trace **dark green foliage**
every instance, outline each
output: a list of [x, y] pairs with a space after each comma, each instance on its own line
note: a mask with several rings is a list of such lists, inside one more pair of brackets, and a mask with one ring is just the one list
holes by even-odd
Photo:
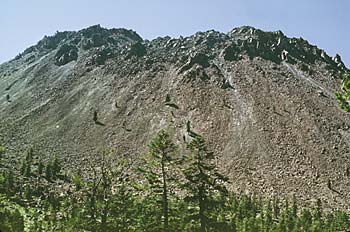
[[166, 97], [165, 101], [165, 105], [171, 107], [175, 109], [179, 109], [178, 105], [177, 105], [171, 101], [171, 98], [169, 94], [167, 94]]
[[309, 66], [308, 66], [305, 64], [301, 64], [301, 70], [305, 72], [309, 70]]
[[238, 50], [236, 49], [234, 44], [231, 45], [224, 49], [223, 55], [225, 60], [228, 61], [234, 61], [238, 59], [238, 53], [237, 55]]
[[55, 58], [55, 64], [60, 66], [63, 65], [64, 65], [74, 60], [77, 60], [78, 56], [78, 50], [76, 46], [71, 44], [63, 44], [58, 50], [55, 55], [54, 60]]
[[185, 181], [183, 186], [186, 191], [186, 195], [185, 199], [190, 205], [192, 204], [199, 209], [194, 211], [190, 216], [193, 220], [199, 223], [199, 231], [207, 231], [211, 224], [216, 223], [216, 219], [210, 213], [215, 212], [216, 208], [220, 207], [220, 203], [224, 202], [223, 198], [227, 195], [227, 191], [224, 184], [228, 181], [228, 178], [219, 173], [212, 161], [214, 160], [214, 153], [208, 150], [206, 143], [202, 136], [196, 135], [188, 145], [190, 152], [189, 156], [186, 157], [187, 164], [183, 170], [183, 173], [185, 177]]
[[52, 178], [52, 169], [50, 165], [47, 165], [45, 171], [45, 176], [48, 181], [50, 181]]
[[147, 52], [146, 48], [142, 43], [138, 42], [131, 44], [128, 52], [128, 56], [127, 57], [129, 58], [133, 56], [137, 57], [141, 57], [145, 55]]
[[38, 175], [42, 175], [43, 173], [44, 168], [44, 164], [43, 164], [42, 160], [39, 160], [38, 169]]
[[166, 103], [167, 106], [177, 109], [179, 109], [179, 107], [174, 103]]
[[5, 152], [6, 151], [5, 147], [4, 147], [0, 145], [0, 158], [2, 158], [2, 156]]
[[186, 126], [186, 130], [189, 134], [191, 131], [191, 125], [190, 121], [187, 121]]
[[15, 187], [15, 181], [14, 174], [13, 170], [10, 169], [0, 174], [0, 192], [3, 193], [4, 193], [9, 196], [12, 195], [13, 192]]
[[169, 94], [166, 95], [166, 100], [165, 101], [166, 103], [170, 103], [171, 102], [171, 98]]
[[61, 170], [61, 165], [60, 161], [56, 155], [55, 155], [52, 160], [48, 160], [50, 161], [48, 162], [45, 170], [45, 175], [46, 179], [50, 181], [53, 180], [57, 179], [57, 177], [59, 177]]
[[57, 156], [54, 156], [54, 159], [47, 165], [51, 165], [53, 172], [53, 176], [56, 177], [60, 174], [61, 170], [61, 165], [60, 161]]
[[71, 196], [69, 200], [64, 200], [65, 204], [63, 204], [64, 212], [67, 216], [63, 220], [64, 225], [70, 225], [73, 231], [79, 230], [98, 231], [130, 231], [135, 224], [133, 219], [137, 204], [134, 196], [135, 192], [129, 178], [130, 166], [129, 160], [121, 158], [115, 163], [112, 159], [111, 153], [102, 150], [91, 163], [89, 170], [89, 178], [85, 179], [79, 174], [73, 174], [72, 181], [75, 186], [74, 195]]
[[157, 136], [157, 137], [153, 139], [149, 145], [149, 151], [152, 156], [157, 162], [160, 169], [161, 187], [162, 196], [163, 214], [163, 220], [164, 231], [168, 231], [169, 227], [169, 214], [168, 185], [168, 167], [170, 163], [174, 160], [174, 156], [177, 149], [176, 145], [171, 141], [169, 134], [168, 135], [163, 129]]
[[7, 232], [20, 232], [24, 231], [24, 221], [23, 217], [17, 208], [17, 205], [8, 201], [4, 196], [0, 195], [0, 231]]
[[72, 181], [75, 187], [76, 192], [77, 191], [81, 190], [84, 184], [82, 177], [78, 174], [73, 174], [72, 179]]
[[33, 148], [30, 148], [26, 153], [24, 160], [22, 162], [21, 170], [21, 174], [27, 177], [29, 177], [31, 175], [31, 171], [33, 158]]
[[93, 121], [96, 122], [98, 121], [98, 115], [97, 111], [94, 111], [93, 116]]
[[32, 190], [30, 185], [26, 185], [25, 187], [24, 185], [24, 198], [28, 200], [30, 200], [32, 196]]
[[97, 53], [93, 56], [92, 63], [95, 64], [101, 65], [105, 64], [105, 63], [107, 59], [112, 57], [112, 50], [110, 48], [106, 47], [103, 47], [99, 49]]
[[[296, 197], [280, 199], [276, 195], [272, 200], [253, 195], [237, 194], [226, 190], [225, 185], [227, 178], [219, 173], [214, 163], [215, 157], [202, 137], [194, 133], [188, 147], [188, 153], [183, 160], [178, 160], [177, 148], [168, 134], [162, 130], [149, 144], [149, 155], [143, 164], [133, 163], [130, 159], [102, 150], [84, 171], [79, 171], [63, 179], [61, 173], [68, 173], [61, 165], [56, 155], [45, 164], [34, 162], [38, 159], [31, 148], [17, 167], [0, 172], [0, 231], [22, 232], [26, 226], [26, 231], [68, 231], [127, 232], [192, 231], [221, 232], [221, 231], [268, 232], [348, 231], [350, 227], [349, 213], [339, 211], [329, 212], [324, 210], [320, 200], [311, 208], [300, 208]], [[19, 173], [23, 163], [31, 167], [29, 177]], [[72, 186], [66, 191], [61, 188], [54, 188], [58, 185]], [[139, 166], [139, 172], [135, 172], [134, 166]], [[39, 166], [46, 176], [40, 175]], [[47, 182], [44, 178], [49, 178], [51, 182]]]
[[113, 228], [117, 231], [130, 231], [133, 229], [133, 225], [135, 225], [136, 216], [135, 211], [135, 207], [137, 200], [134, 195], [135, 192], [133, 188], [130, 184], [131, 184], [130, 178], [128, 173], [129, 165], [127, 159], [121, 159], [118, 163], [115, 168], [116, 168], [114, 174], [117, 178], [114, 183], [116, 188], [116, 190], [113, 194], [111, 201], [111, 205], [110, 216], [112, 218], [111, 223]]
[[169, 231], [169, 190], [170, 186], [169, 185], [172, 180], [171, 175], [176, 175], [170, 171], [169, 171], [172, 164], [176, 159], [175, 154], [176, 156], [177, 147], [172, 141], [168, 133], [163, 130], [161, 130], [154, 139], [150, 142], [149, 147], [149, 154], [152, 162], [154, 163], [149, 163], [147, 167], [140, 170], [147, 180], [151, 191], [150, 196], [151, 197], [155, 198], [156, 201], [160, 201], [162, 210], [163, 231]]

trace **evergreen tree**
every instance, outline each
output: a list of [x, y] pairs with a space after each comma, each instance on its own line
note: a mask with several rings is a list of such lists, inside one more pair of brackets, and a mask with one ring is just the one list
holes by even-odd
[[268, 231], [269, 231], [273, 223], [272, 207], [271, 206], [270, 199], [267, 204], [266, 211], [265, 221], [264, 224], [267, 232]]
[[18, 205], [17, 205], [13, 203], [11, 204], [6, 198], [1, 195], [0, 196], [0, 231], [7, 232], [20, 232], [24, 231], [25, 224], [23, 216], [18, 209]]
[[[103, 151], [92, 162], [92, 168], [84, 174], [75, 175], [71, 178], [75, 188], [68, 188], [67, 192], [61, 191], [52, 184], [41, 183], [36, 187], [35, 179], [41, 180], [41, 176], [31, 175], [25, 178], [19, 176], [15, 168], [11, 169], [1, 166], [0, 179], [0, 231], [7, 231], [46, 231], [95, 231], [99, 232], [120, 231], [145, 231], [149, 232], [170, 231], [232, 231], [297, 232], [348, 231], [350, 227], [350, 220], [348, 212], [332, 211], [325, 213], [319, 199], [315, 208], [312, 212], [307, 208], [298, 208], [296, 196], [290, 203], [286, 198], [282, 208], [277, 196], [271, 201], [266, 201], [254, 195], [238, 194], [229, 191], [228, 195], [223, 183], [228, 179], [219, 174], [213, 162], [214, 154], [209, 151], [203, 138], [192, 133], [192, 141], [188, 144], [189, 154], [184, 159], [189, 162], [182, 165], [183, 176], [179, 177], [172, 165], [175, 161], [176, 147], [165, 132], [160, 132], [149, 145], [150, 157], [142, 173], [148, 181], [144, 181], [137, 176], [129, 175], [135, 165], [131, 163], [130, 159], [120, 158], [115, 162], [110, 153]], [[64, 171], [58, 159], [53, 158], [47, 165], [51, 177], [55, 174]], [[27, 170], [27, 164], [33, 165], [33, 171], [37, 168], [33, 160], [33, 151], [28, 151], [22, 160]], [[174, 185], [173, 177], [178, 179], [183, 183]], [[60, 184], [67, 184], [62, 177]], [[168, 218], [168, 228], [166, 223], [165, 218]], [[41, 192], [41, 196], [36, 193]], [[20, 196], [22, 200], [18, 202]]]
[[22, 162], [21, 170], [21, 174], [27, 177], [29, 177], [31, 174], [32, 163], [33, 157], [33, 148], [31, 148], [26, 152], [25, 157]]
[[274, 218], [278, 218], [280, 215], [280, 205], [279, 198], [276, 196], [274, 196], [273, 201], [273, 208]]
[[151, 186], [155, 192], [161, 192], [162, 211], [163, 223], [163, 231], [169, 231], [169, 183], [171, 172], [170, 167], [172, 163], [176, 161], [176, 156], [177, 146], [173, 142], [170, 137], [168, 133], [163, 130], [161, 130], [148, 146], [149, 150], [149, 154], [153, 162], [153, 168], [147, 167], [147, 169], [140, 169], [143, 173], [147, 179]]
[[301, 212], [301, 214], [299, 218], [300, 224], [300, 229], [303, 231], [308, 231], [308, 230], [311, 226], [313, 221], [312, 216], [312, 215], [309, 209], [303, 209]]
[[53, 176], [51, 164], [50, 163], [48, 164], [47, 165], [45, 169], [45, 176], [48, 181], [51, 181], [52, 180], [52, 176]]
[[174, 160], [174, 156], [176, 152], [177, 148], [170, 138], [169, 134], [162, 130], [158, 134], [151, 142], [149, 145], [149, 151], [153, 158], [159, 162], [161, 170], [162, 188], [163, 215], [164, 219], [164, 231], [168, 231], [169, 223], [169, 211], [168, 190], [167, 185], [168, 167], [170, 163]]
[[38, 169], [38, 174], [41, 175], [43, 174], [44, 165], [41, 159], [39, 160]]
[[114, 190], [112, 194], [110, 206], [110, 215], [113, 220], [113, 228], [117, 231], [132, 231], [135, 223], [135, 216], [136, 206], [134, 193], [135, 193], [134, 187], [132, 182], [130, 178], [130, 172], [133, 172], [135, 170], [131, 170], [131, 163], [130, 159], [124, 158], [119, 158], [115, 166], [114, 164], [113, 177], [113, 182], [112, 187]]
[[62, 168], [61, 165], [60, 161], [57, 156], [58, 155], [54, 155], [54, 156], [47, 164], [45, 172], [46, 179], [50, 181], [52, 180], [56, 180], [59, 175], [60, 175], [61, 169]]
[[215, 197], [226, 195], [227, 191], [224, 185], [228, 180], [228, 178], [219, 173], [212, 161], [214, 160], [214, 153], [208, 150], [206, 143], [202, 136], [195, 134], [192, 140], [188, 145], [191, 154], [187, 158], [188, 164], [183, 171], [186, 181], [184, 185], [185, 190], [187, 190], [187, 194], [184, 200], [197, 205], [199, 209], [198, 212], [193, 215], [195, 219], [197, 218], [199, 222], [199, 231], [202, 232], [207, 231], [213, 219], [210, 214], [211, 209], [219, 206], [219, 205], [224, 200], [219, 200]]
[[57, 156], [58, 155], [55, 155], [51, 163], [53, 175], [55, 178], [60, 174], [61, 170], [61, 165], [60, 161]]
[[313, 214], [314, 222], [314, 226], [316, 232], [319, 227], [322, 227], [323, 222], [322, 217], [323, 217], [322, 212], [322, 204], [320, 199], [317, 199], [316, 205], [316, 209], [314, 211], [314, 216]]
[[9, 169], [11, 170], [7, 170], [4, 174], [4, 188], [7, 195], [11, 195], [14, 192], [15, 188], [15, 178], [13, 170]]

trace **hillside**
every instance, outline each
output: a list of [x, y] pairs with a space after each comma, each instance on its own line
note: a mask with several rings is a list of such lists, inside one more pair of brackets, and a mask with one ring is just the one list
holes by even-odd
[[[10, 61], [0, 65], [0, 143], [8, 148], [8, 160], [19, 160], [24, 152], [31, 146], [47, 159], [55, 154], [59, 155], [67, 167], [83, 166], [101, 146], [117, 148], [118, 153], [136, 157], [145, 152], [150, 139], [161, 129], [166, 129], [180, 142], [189, 140], [187, 129], [188, 124], [197, 132], [203, 135], [218, 155], [220, 168], [231, 178], [233, 190], [270, 196], [275, 195], [284, 196], [294, 194], [307, 203], [314, 203], [318, 197], [330, 207], [350, 210], [350, 179], [348, 175], [350, 166], [350, 115], [340, 110], [333, 93], [341, 87], [340, 73], [347, 70], [339, 56], [332, 58], [322, 50], [300, 38], [288, 38], [281, 32], [266, 32], [247, 26], [234, 29], [227, 34], [215, 31], [199, 32], [192, 36], [176, 38], [165, 37], [152, 40], [144, 40], [135, 32], [123, 29], [106, 29], [97, 25], [75, 32], [59, 32], [52, 36], [46, 37]], [[327, 188], [330, 181], [333, 189]]]

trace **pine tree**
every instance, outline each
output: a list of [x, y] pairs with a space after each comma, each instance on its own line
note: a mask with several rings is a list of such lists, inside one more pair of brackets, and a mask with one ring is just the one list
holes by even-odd
[[314, 211], [314, 216], [313, 214], [314, 221], [320, 224], [321, 226], [322, 218], [322, 204], [320, 199], [317, 199], [316, 205], [316, 209]]
[[58, 178], [56, 177], [60, 174], [61, 170], [61, 166], [60, 161], [56, 155], [55, 155], [52, 161], [51, 162], [52, 173], [54, 178]]
[[131, 231], [134, 224], [136, 220], [135, 215], [136, 208], [134, 192], [135, 194], [133, 183], [129, 174], [135, 170], [131, 170], [132, 164], [130, 158], [120, 157], [117, 162], [114, 166], [113, 171], [113, 185], [114, 191], [111, 199], [110, 214], [111, 218], [113, 218], [113, 228], [117, 231]]
[[220, 202], [219, 202], [214, 198], [218, 195], [226, 195], [227, 191], [224, 184], [228, 181], [228, 178], [219, 173], [212, 161], [214, 160], [214, 153], [208, 150], [206, 143], [202, 136], [195, 134], [192, 140], [188, 145], [191, 154], [187, 157], [188, 161], [188, 164], [183, 171], [186, 181], [184, 187], [187, 192], [186, 200], [190, 203], [196, 204], [199, 209], [198, 214], [193, 216], [198, 217], [199, 223], [199, 231], [203, 232], [207, 230], [212, 219], [210, 216], [210, 210], [218, 206]]
[[100, 201], [101, 200], [103, 202], [101, 212], [101, 227], [102, 231], [106, 230], [108, 226], [108, 216], [110, 208], [110, 202], [112, 186], [112, 176], [110, 163], [107, 159], [106, 155], [104, 152], [103, 156], [101, 168], [101, 192], [102, 192]]
[[53, 173], [51, 164], [50, 163], [46, 165], [45, 172], [45, 176], [48, 181], [51, 181], [53, 176]]
[[269, 200], [266, 207], [265, 218], [264, 224], [266, 229], [266, 231], [270, 231], [270, 229], [273, 223], [272, 209], [270, 200]]
[[162, 211], [163, 221], [163, 231], [169, 231], [169, 175], [172, 175], [170, 168], [171, 164], [176, 161], [176, 156], [177, 146], [173, 142], [170, 137], [168, 133], [163, 130], [161, 130], [148, 146], [149, 152], [150, 157], [154, 163], [153, 166], [153, 170], [149, 167], [145, 169], [139, 169], [144, 175], [152, 186], [156, 193], [157, 191], [161, 192]]
[[274, 218], [277, 218], [275, 219], [279, 218], [280, 214], [280, 205], [279, 198], [276, 196], [274, 196], [273, 201], [273, 208]]
[[303, 209], [299, 218], [300, 223], [302, 231], [305, 231], [311, 227], [312, 221], [312, 215], [310, 211], [311, 210], [306, 209]]
[[297, 210], [298, 212], [297, 204], [297, 200], [295, 194], [293, 194], [292, 200], [292, 204], [291, 213], [293, 218], [296, 218], [297, 216]]
[[31, 174], [31, 169], [33, 157], [33, 148], [30, 148], [26, 153], [24, 160], [22, 162], [21, 170], [21, 174], [27, 177], [29, 177]]
[[6, 190], [6, 194], [11, 194], [15, 187], [15, 178], [13, 170], [9, 169], [11, 170], [6, 171], [4, 174], [4, 183], [5, 181], [4, 185]]
[[44, 165], [41, 159], [39, 160], [38, 169], [38, 174], [41, 175], [43, 174]]
[[83, 199], [81, 203], [85, 209], [84, 213], [82, 215], [78, 215], [85, 224], [95, 231], [129, 231], [129, 224], [133, 216], [131, 212], [133, 212], [135, 207], [132, 203], [134, 202], [131, 183], [127, 177], [128, 173], [125, 168], [131, 165], [123, 159], [121, 159], [116, 162], [112, 159], [113, 152], [101, 149], [95, 160], [92, 161], [89, 167], [90, 178], [84, 181], [78, 174], [73, 176], [73, 181], [76, 187], [76, 191], [80, 191], [83, 195]]
[[[46, 166], [45, 173], [46, 179], [49, 181], [54, 180], [60, 175], [61, 169], [62, 168], [61, 165], [60, 161], [56, 155], [54, 155], [54, 158], [50, 160], [49, 161]], [[44, 165], [39, 163], [39, 170], [40, 173], [40, 169], [43, 169], [43, 166], [41, 168], [40, 166], [41, 165]]]

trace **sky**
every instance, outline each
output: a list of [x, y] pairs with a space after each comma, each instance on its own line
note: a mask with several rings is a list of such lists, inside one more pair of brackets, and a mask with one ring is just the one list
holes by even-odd
[[111, 28], [125, 28], [134, 30], [144, 38], [150, 40], [160, 36], [168, 35], [172, 37], [187, 36], [191, 35], [198, 31], [206, 31], [212, 29], [223, 32], [227, 32], [236, 27], [248, 25], [267, 31], [281, 30], [289, 37], [302, 37], [325, 51], [330, 55], [340, 54], [345, 64], [350, 67], [350, 12], [350, 0], [344, 0], [215, 0], [103, 0], [0, 0], [0, 63], [10, 60], [28, 47], [35, 44], [46, 35], [53, 35], [56, 31], [77, 30], [93, 25], [99, 24], [104, 27]]

